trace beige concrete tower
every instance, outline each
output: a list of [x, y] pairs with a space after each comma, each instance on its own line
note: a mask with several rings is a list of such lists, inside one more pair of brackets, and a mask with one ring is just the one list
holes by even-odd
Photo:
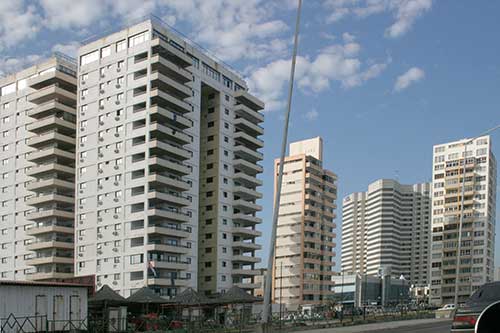
[[76, 61], [61, 54], [56, 54], [53, 58], [0, 80], [0, 105], [2, 142], [0, 174], [2, 174], [0, 199], [2, 203], [0, 210], [1, 219], [0, 224], [1, 233], [0, 238], [0, 278], [19, 280], [31, 279], [36, 280], [53, 280], [73, 276], [74, 224], [75, 111], [76, 101]]
[[[432, 252], [430, 272], [431, 286], [430, 301], [437, 305], [454, 302], [456, 275], [457, 271], [458, 231], [461, 213], [462, 185], [465, 179], [461, 247], [460, 252], [458, 291], [459, 303], [464, 301], [482, 284], [493, 281], [494, 269], [494, 249], [496, 194], [496, 179], [497, 171], [496, 160], [491, 149], [492, 143], [490, 136], [484, 136], [476, 139], [467, 145], [467, 154], [464, 158], [465, 143], [471, 140], [467, 139], [434, 146], [433, 173], [432, 237]], [[465, 158], [465, 177], [463, 172]]]
[[[273, 301], [277, 303], [284, 303], [289, 310], [297, 309], [298, 305], [309, 305], [320, 304], [333, 294], [333, 284], [332, 280], [335, 252], [334, 253], [336, 235], [334, 231], [336, 227], [334, 222], [336, 205], [337, 188], [336, 184], [337, 176], [332, 172], [323, 168], [323, 144], [320, 136], [312, 139], [296, 142], [290, 144], [290, 156], [285, 158], [281, 200], [279, 211], [273, 280], [274, 286]], [[275, 160], [275, 192], [279, 164], [279, 160]]]

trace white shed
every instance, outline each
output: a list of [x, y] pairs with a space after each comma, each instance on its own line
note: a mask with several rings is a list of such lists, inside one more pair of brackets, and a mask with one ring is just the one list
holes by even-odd
[[86, 325], [89, 286], [85, 285], [69, 283], [45, 282], [11, 281], [0, 281], [0, 332], [15, 332], [23, 325], [22, 329], [27, 332], [45, 328], [65, 330], [64, 328], [68, 327]]

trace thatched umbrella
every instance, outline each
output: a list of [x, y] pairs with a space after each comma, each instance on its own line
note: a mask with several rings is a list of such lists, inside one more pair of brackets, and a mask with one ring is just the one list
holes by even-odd
[[126, 299], [120, 295], [110, 287], [108, 285], [104, 285], [101, 289], [99, 289], [93, 297], [89, 298], [88, 302], [90, 307], [103, 307], [105, 308], [110, 305], [115, 306], [125, 305], [128, 303]]
[[254, 296], [248, 293], [244, 289], [234, 286], [227, 291], [214, 301], [220, 304], [239, 304], [254, 303], [262, 301], [262, 298]]

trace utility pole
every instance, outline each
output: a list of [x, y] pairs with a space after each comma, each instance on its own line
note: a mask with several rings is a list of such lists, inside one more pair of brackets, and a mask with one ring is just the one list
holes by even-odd
[[294, 45], [292, 57], [288, 93], [287, 107], [285, 117], [281, 151], [276, 192], [274, 200], [272, 227], [272, 231], [270, 239], [270, 245], [267, 271], [264, 295], [264, 302], [262, 322], [263, 326], [270, 324], [270, 305], [272, 289], [272, 278], [274, 275], [274, 263], [277, 227], [281, 194], [281, 190], [283, 177], [284, 161], [286, 150], [290, 114], [291, 112], [291, 108], [296, 60], [298, 45], [298, 40], [302, 0], [298, 0], [298, 4], [294, 40]]

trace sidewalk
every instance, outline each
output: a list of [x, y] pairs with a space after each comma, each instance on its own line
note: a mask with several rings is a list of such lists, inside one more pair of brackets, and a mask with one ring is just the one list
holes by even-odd
[[295, 332], [314, 333], [351, 333], [370, 332], [376, 330], [392, 329], [402, 327], [425, 324], [436, 323], [450, 321], [450, 319], [439, 319], [432, 318], [428, 319], [418, 319], [397, 321], [383, 322], [368, 324], [349, 326], [341, 327], [337, 327], [317, 329], [308, 329], [301, 331], [297, 331]]

